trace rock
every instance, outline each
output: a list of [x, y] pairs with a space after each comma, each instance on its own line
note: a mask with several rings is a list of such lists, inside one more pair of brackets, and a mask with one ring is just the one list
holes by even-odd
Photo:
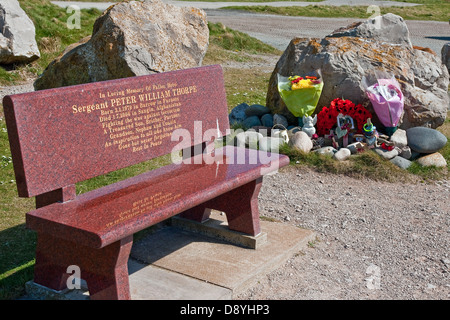
[[441, 59], [435, 55], [424, 51], [415, 49], [405, 44], [394, 44], [367, 37], [367, 38], [344, 36], [339, 36], [336, 32], [333, 37], [317, 38], [293, 38], [277, 63], [270, 78], [266, 100], [266, 105], [271, 111], [285, 116], [290, 123], [295, 123], [296, 119], [286, 107], [279, 94], [277, 86], [277, 74], [285, 75], [304, 74], [320, 68], [325, 85], [314, 113], [319, 112], [323, 106], [328, 106], [332, 100], [338, 97], [344, 97], [356, 104], [360, 103], [368, 109], [373, 115], [373, 122], [378, 128], [382, 127], [365, 92], [361, 80], [368, 70], [378, 70], [381, 66], [395, 75], [399, 81], [404, 98], [404, 111], [398, 127], [405, 130], [412, 127], [421, 126], [436, 128], [444, 123], [449, 105], [448, 87], [449, 81], [449, 73], [446, 67], [442, 65]]
[[422, 156], [422, 154], [418, 152], [411, 150], [411, 157], [408, 159], [412, 161], [412, 160], [416, 160], [417, 159], [421, 156]]
[[411, 159], [412, 155], [412, 152], [409, 146], [404, 146], [406, 147], [401, 148], [401, 150], [399, 154], [400, 157], [407, 159]]
[[266, 107], [261, 105], [256, 104], [249, 106], [245, 111], [245, 113], [247, 117], [252, 116], [256, 116], [261, 117], [266, 114], [270, 113], [270, 110]]
[[326, 146], [312, 151], [322, 155], [329, 156], [333, 156], [338, 150], [330, 146]]
[[384, 14], [369, 19], [365, 22], [358, 22], [349, 26], [335, 30], [327, 37], [351, 37], [368, 38], [379, 41], [394, 44], [404, 45], [412, 48], [412, 44], [410, 40], [408, 27], [402, 17], [391, 13]]
[[236, 136], [237, 142], [237, 146], [239, 146], [243, 147], [247, 146], [251, 148], [256, 149], [258, 145], [259, 140], [263, 138], [263, 135], [253, 130], [249, 130], [237, 134]]
[[450, 43], [445, 43], [441, 51], [441, 56], [442, 62], [447, 68], [450, 73]]
[[65, 50], [62, 55], [49, 64], [46, 70], [34, 83], [36, 90], [142, 75], [201, 66], [205, 54], [209, 43], [209, 33], [205, 11], [190, 7], [181, 7], [164, 3], [160, 0], [149, 0], [144, 2], [136, 1], [120, 2], [111, 6], [98, 18], [94, 24], [92, 36], [87, 38]]
[[408, 142], [408, 146], [414, 151], [421, 153], [433, 153], [439, 150], [445, 146], [447, 142], [447, 137], [440, 132], [434, 129], [425, 127], [416, 127], [406, 130]]
[[299, 150], [305, 153], [309, 153], [313, 147], [313, 144], [310, 138], [306, 133], [302, 131], [297, 131], [289, 140], [289, 144], [290, 146]]
[[258, 126], [262, 126], [262, 124], [258, 116], [252, 116], [245, 118], [243, 122], [242, 123], [245, 128], [250, 128]]
[[278, 114], [274, 114], [273, 116], [273, 120], [274, 126], [276, 125], [280, 125], [287, 129], [288, 126], [288, 122], [286, 118], [282, 115]]
[[244, 121], [246, 117], [245, 111], [249, 106], [249, 105], [245, 103], [241, 103], [232, 109], [229, 115], [229, 119], [230, 125], [232, 125], [236, 123], [240, 123]]
[[269, 112], [268, 114], [264, 114], [261, 118], [262, 125], [266, 127], [273, 127], [274, 123], [273, 121], [273, 117]]
[[400, 156], [396, 156], [390, 160], [389, 161], [397, 166], [402, 169], [407, 169], [412, 163], [412, 162]]
[[394, 146], [401, 148], [405, 147], [408, 143], [407, 138], [406, 131], [402, 129], [397, 129], [390, 138], [390, 141], [394, 143]]
[[351, 151], [347, 148], [341, 148], [334, 154], [333, 158], [339, 161], [343, 161], [348, 159], [351, 155]]
[[279, 153], [280, 146], [285, 143], [284, 139], [280, 138], [268, 137], [264, 137], [259, 140], [259, 149], [263, 151], [267, 151], [272, 152]]
[[440, 153], [436, 152], [435, 153], [429, 154], [421, 157], [416, 160], [420, 165], [428, 167], [428, 166], [445, 167], [447, 166], [447, 163], [445, 159]]
[[35, 38], [35, 26], [31, 20], [20, 6], [19, 2], [16, 0], [0, 1], [0, 64], [25, 63], [29, 63], [41, 57]]
[[395, 148], [389, 151], [389, 150], [382, 149], [381, 147], [377, 147], [373, 149], [376, 153], [385, 159], [389, 160], [397, 156], [398, 156], [399, 152], [397, 148]]

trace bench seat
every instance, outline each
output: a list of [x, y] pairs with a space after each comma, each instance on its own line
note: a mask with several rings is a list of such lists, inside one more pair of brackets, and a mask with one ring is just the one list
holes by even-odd
[[[178, 214], [184, 218], [199, 221], [207, 220], [211, 208], [225, 212], [229, 229], [255, 236], [260, 233], [258, 203], [258, 194], [262, 184], [263, 175], [275, 172], [290, 162], [287, 156], [231, 146], [214, 149], [208, 148], [222, 142], [224, 137], [231, 136], [222, 67], [215, 65], [38, 91], [4, 97], [3, 104], [19, 197], [36, 197], [36, 209], [26, 214], [27, 227], [37, 232], [36, 261], [34, 268], [34, 282], [54, 290], [66, 290], [71, 279], [70, 270], [79, 270], [77, 277], [86, 281], [91, 299], [131, 299], [127, 265], [135, 233]], [[80, 195], [75, 194], [77, 183], [168, 154], [181, 152], [184, 160]]]
[[[62, 203], [58, 202], [29, 212], [26, 216], [27, 226], [37, 232], [48, 233], [55, 237], [75, 242], [94, 248], [101, 248], [191, 208], [201, 205], [208, 207], [205, 203], [229, 192], [240, 194], [234, 190], [259, 179], [270, 166], [282, 167], [288, 164], [289, 160], [287, 156], [272, 154], [269, 158], [273, 161], [264, 163], [259, 151], [250, 149], [226, 146], [214, 155], [218, 162], [210, 164], [171, 164], [101, 188], [79, 195], [73, 200]], [[226, 211], [246, 210], [246, 203], [238, 203], [240, 198], [233, 198], [233, 204], [226, 209], [218, 200], [216, 204], [211, 201], [212, 208], [226, 212], [231, 229], [255, 235], [260, 231], [230, 220], [237, 219], [240, 214]], [[239, 154], [244, 155], [244, 164], [237, 164]], [[258, 212], [254, 212], [254, 218], [258, 220]]]

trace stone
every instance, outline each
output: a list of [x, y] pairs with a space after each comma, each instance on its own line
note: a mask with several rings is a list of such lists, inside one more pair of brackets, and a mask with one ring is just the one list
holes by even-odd
[[245, 111], [245, 113], [247, 117], [252, 116], [256, 116], [261, 117], [266, 114], [270, 113], [270, 109], [267, 108], [267, 107], [257, 104], [253, 104], [255, 105], [250, 105]]
[[293, 134], [291, 138], [289, 140], [289, 144], [290, 146], [299, 150], [305, 153], [309, 153], [313, 147], [313, 144], [311, 139], [305, 132], [301, 131], [297, 131], [297, 132]]
[[442, 167], [446, 167], [447, 163], [444, 157], [439, 152], [435, 152], [435, 153], [428, 154], [417, 159], [416, 161], [422, 166], [429, 167], [429, 166]]
[[411, 157], [408, 159], [412, 161], [417, 159], [423, 155], [423, 154], [420, 153], [415, 151], [411, 150]]
[[136, 76], [158, 73], [201, 66], [209, 44], [209, 33], [207, 22], [206, 13], [202, 10], [190, 7], [182, 7], [164, 3], [160, 0], [150, 0], [146, 1], [132, 1], [120, 2], [111, 6], [98, 18], [94, 24], [92, 35], [66, 49], [59, 57], [52, 61], [40, 77], [35, 81], [34, 85], [36, 90]]
[[399, 154], [399, 156], [404, 158], [407, 159], [411, 159], [412, 157], [412, 152], [410, 147], [408, 146], [404, 146], [406, 147], [401, 148], [401, 150]]
[[380, 147], [377, 147], [373, 149], [376, 153], [385, 159], [389, 160], [399, 155], [399, 152], [397, 148], [395, 148], [391, 150], [386, 150]]
[[445, 43], [441, 51], [441, 58], [442, 62], [447, 68], [450, 73], [450, 43]]
[[229, 119], [230, 125], [232, 125], [236, 123], [241, 123], [245, 120], [246, 116], [245, 111], [249, 106], [249, 105], [245, 103], [241, 103], [232, 109], [229, 115]]
[[402, 17], [391, 13], [386, 14], [367, 19], [365, 22], [358, 22], [343, 28], [338, 29], [332, 32], [328, 37], [349, 37], [368, 38], [379, 41], [394, 44], [404, 45], [408, 47], [412, 48], [412, 44], [410, 40], [410, 34], [406, 23]]
[[29, 63], [40, 58], [40, 53], [36, 41], [35, 27], [32, 21], [21, 7], [17, 0], [0, 1], [0, 64]]
[[251, 116], [246, 118], [245, 118], [242, 123], [245, 128], [250, 128], [258, 126], [262, 126], [262, 124], [258, 116]]
[[333, 156], [334, 159], [340, 161], [344, 161], [348, 159], [351, 155], [351, 151], [347, 148], [340, 148]]
[[236, 135], [237, 142], [237, 146], [239, 146], [243, 147], [247, 146], [254, 149], [257, 149], [259, 140], [264, 137], [263, 136], [262, 134], [253, 130], [247, 130]]
[[281, 146], [285, 143], [285, 140], [281, 138], [269, 137], [264, 137], [259, 140], [259, 150], [273, 152], [279, 153], [279, 150]]
[[397, 129], [390, 138], [389, 140], [394, 143], [394, 146], [401, 148], [405, 147], [408, 143], [407, 138], [406, 131], [402, 129]]
[[317, 38], [296, 38], [292, 39], [277, 63], [270, 78], [266, 98], [266, 105], [271, 111], [285, 116], [290, 123], [294, 124], [298, 121], [286, 107], [278, 92], [277, 75], [301, 75], [320, 69], [325, 84], [315, 111], [316, 114], [325, 106], [329, 106], [331, 101], [338, 97], [344, 97], [356, 104], [360, 103], [368, 109], [373, 115], [373, 122], [379, 130], [383, 128], [366, 94], [362, 81], [368, 70], [378, 70], [382, 68], [392, 73], [399, 81], [404, 98], [404, 111], [397, 127], [405, 130], [412, 127], [421, 126], [436, 128], [443, 124], [446, 118], [449, 105], [448, 87], [449, 83], [449, 73], [439, 57], [431, 53], [412, 48], [406, 44], [395, 44], [367, 37], [340, 36], [336, 33], [333, 37]]
[[332, 157], [338, 150], [337, 150], [333, 147], [329, 146], [325, 146], [327, 147], [324, 147], [317, 149], [312, 152], [314, 152], [321, 155], [330, 156]]
[[276, 125], [280, 125], [287, 129], [288, 126], [288, 122], [286, 118], [282, 115], [278, 114], [274, 114], [273, 116], [273, 120], [274, 126]]
[[408, 141], [408, 146], [414, 151], [421, 153], [433, 153], [439, 150], [445, 146], [447, 142], [446, 136], [437, 130], [431, 128], [423, 127], [414, 127], [406, 130], [407, 137]]
[[274, 124], [273, 118], [273, 115], [269, 113], [265, 114], [261, 117], [261, 122], [263, 126], [272, 128]]
[[400, 156], [395, 156], [395, 157], [389, 160], [389, 161], [398, 167], [402, 169], [406, 169], [410, 167], [412, 163], [411, 161]]

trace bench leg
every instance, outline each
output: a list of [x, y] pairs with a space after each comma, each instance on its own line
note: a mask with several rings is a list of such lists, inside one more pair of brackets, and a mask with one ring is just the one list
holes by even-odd
[[84, 246], [68, 241], [52, 237], [51, 235], [39, 233], [36, 251], [36, 260], [34, 280], [37, 283], [55, 290], [59, 291], [67, 288], [67, 280], [70, 274], [67, 274], [67, 268], [72, 265], [79, 266], [81, 273], [81, 278], [86, 280], [88, 287], [91, 299], [129, 300], [130, 296], [127, 264], [132, 244], [132, 236], [131, 236], [100, 249], [96, 249]]
[[238, 188], [232, 190], [228, 192], [180, 214], [181, 217], [201, 222], [210, 215], [208, 209], [213, 209], [225, 212], [227, 217], [228, 225], [230, 229], [248, 234], [254, 236], [260, 233], [259, 213], [258, 204], [258, 196], [262, 183], [262, 177], [257, 179]]

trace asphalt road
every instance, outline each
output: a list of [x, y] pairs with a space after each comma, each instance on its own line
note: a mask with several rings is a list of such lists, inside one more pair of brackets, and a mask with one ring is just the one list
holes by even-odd
[[[361, 19], [335, 18], [321, 18], [295, 17], [275, 15], [257, 14], [253, 14], [237, 11], [213, 10], [204, 10], [207, 12], [208, 20], [212, 22], [221, 22], [230, 28], [244, 32], [283, 51], [294, 37], [315, 37], [322, 38], [338, 28], [346, 26], [355, 21], [361, 21]], [[442, 48], [445, 43], [450, 41], [450, 24], [445, 22], [425, 21], [406, 21], [410, 33], [410, 37], [413, 45], [430, 48], [437, 53], [440, 54]]]
[[[220, 22], [231, 28], [248, 34], [281, 50], [285, 50], [291, 39], [298, 37], [324, 37], [336, 29], [347, 25], [355, 21], [359, 21], [362, 19], [332, 18], [320, 18], [294, 17], [275, 15], [256, 14], [227, 10], [217, 10], [221, 7], [240, 4], [235, 2], [195, 2], [164, 0], [164, 2], [182, 6], [194, 6], [205, 10], [210, 22]], [[450, 41], [450, 25], [446, 22], [424, 21], [407, 21], [410, 37], [413, 44], [422, 47], [428, 47], [440, 55], [441, 50], [444, 44]], [[327, 0], [319, 3], [325, 5], [339, 5], [348, 4], [389, 6], [397, 4], [391, 1], [362, 1], [340, 0]], [[75, 4], [82, 8], [88, 8], [95, 7], [104, 11], [111, 3], [70, 2], [52, 1], [54, 3], [63, 7]], [[289, 5], [312, 5], [307, 2], [273, 2], [270, 6]], [[408, 3], [401, 3], [402, 6], [413, 5]], [[241, 3], [244, 4], [255, 5], [255, 3]]]

